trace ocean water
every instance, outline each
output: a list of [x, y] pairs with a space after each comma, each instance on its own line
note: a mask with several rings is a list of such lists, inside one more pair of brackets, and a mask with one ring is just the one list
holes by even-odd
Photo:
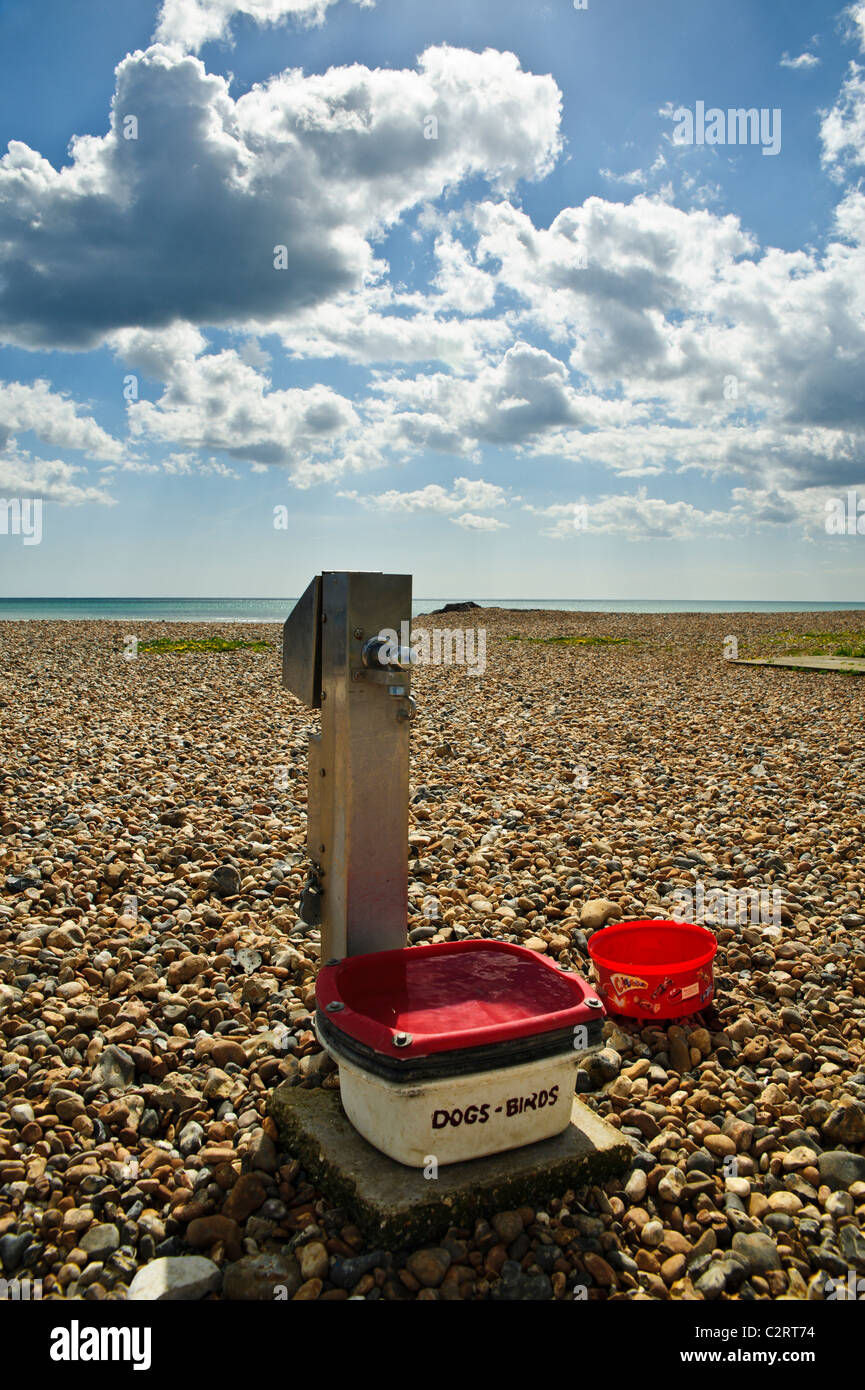
[[[283, 622], [297, 598], [178, 598], [42, 598], [0, 599], [0, 620], [89, 620], [192, 622]], [[865, 611], [865, 601], [828, 602], [814, 601], [616, 599], [542, 599], [489, 598], [477, 601], [483, 606], [522, 609], [624, 613], [667, 613], [700, 612], [704, 613], [854, 611]], [[413, 601], [412, 616], [428, 613], [452, 600], [437, 598], [418, 598]]]

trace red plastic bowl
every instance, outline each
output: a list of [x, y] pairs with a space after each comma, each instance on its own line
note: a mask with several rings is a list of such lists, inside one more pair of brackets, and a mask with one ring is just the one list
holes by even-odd
[[610, 1012], [637, 1018], [671, 1019], [691, 1014], [705, 1007], [713, 996], [713, 960], [718, 944], [713, 934], [701, 926], [672, 921], [644, 919], [614, 924], [594, 933], [588, 941], [588, 949], [598, 976], [598, 992]]

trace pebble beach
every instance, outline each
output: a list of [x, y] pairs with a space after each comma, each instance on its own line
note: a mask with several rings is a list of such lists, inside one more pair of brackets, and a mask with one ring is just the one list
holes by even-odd
[[[825, 633], [865, 640], [865, 611], [769, 614], [628, 614], [487, 610], [417, 619], [414, 627], [484, 627], [485, 671], [431, 663], [415, 671], [408, 862], [410, 942], [485, 935], [522, 943], [591, 978], [591, 933], [616, 920], [669, 916], [678, 890], [776, 895], [773, 920], [705, 919], [718, 940], [713, 1003], [701, 1013], [669, 1024], [609, 1017], [602, 1047], [576, 1073], [579, 1098], [635, 1142], [634, 1168], [624, 1179], [560, 1194], [545, 1206], [501, 1211], [421, 1248], [375, 1249], [281, 1145], [267, 1103], [276, 1084], [337, 1089], [339, 1076], [312, 1031], [320, 936], [296, 912], [306, 877], [306, 741], [318, 718], [282, 688], [279, 625], [7, 621], [0, 632], [0, 1275], [39, 1282], [42, 1299], [377, 1300], [827, 1300], [865, 1292], [865, 686], [860, 675], [735, 665], [723, 658], [730, 634], [755, 656]], [[144, 639], [224, 636], [257, 645], [230, 651], [128, 652], [128, 632]]]

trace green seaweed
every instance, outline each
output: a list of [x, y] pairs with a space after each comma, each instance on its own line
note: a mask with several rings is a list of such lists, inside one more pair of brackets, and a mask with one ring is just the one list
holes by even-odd
[[263, 640], [248, 641], [243, 639], [229, 639], [211, 637], [196, 639], [178, 639], [164, 638], [140, 639], [136, 648], [139, 653], [150, 652], [158, 654], [171, 653], [206, 652], [221, 652], [245, 649], [260, 651], [270, 649], [273, 643]]
[[768, 639], [775, 644], [784, 644], [786, 653], [790, 655], [825, 655], [858, 658], [865, 657], [865, 635], [847, 632], [827, 633], [812, 632], [800, 633], [783, 631]]

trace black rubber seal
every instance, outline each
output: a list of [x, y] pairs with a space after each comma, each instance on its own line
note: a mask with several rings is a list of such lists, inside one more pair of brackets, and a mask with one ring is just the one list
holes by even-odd
[[[333, 1018], [319, 1009], [315, 1012], [318, 1035], [326, 1048], [332, 1045], [335, 1052], [367, 1072], [392, 1082], [407, 1083], [450, 1078], [474, 1072], [496, 1070], [573, 1052], [574, 1035], [572, 1027], [479, 1047], [451, 1050], [412, 1057], [410, 1047], [405, 1057], [394, 1058], [380, 1053], [350, 1037], [335, 1026]], [[586, 1046], [578, 1051], [589, 1051], [601, 1044], [603, 1016], [584, 1025], [588, 1036]]]

